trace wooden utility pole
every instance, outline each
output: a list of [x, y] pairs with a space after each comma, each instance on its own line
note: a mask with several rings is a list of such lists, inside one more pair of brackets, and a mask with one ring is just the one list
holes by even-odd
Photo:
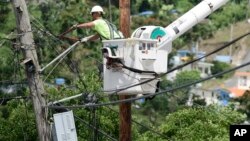
[[26, 73], [28, 81], [30, 92], [31, 98], [32, 96], [33, 106], [36, 118], [36, 123], [39, 137], [40, 141], [50, 141], [50, 127], [47, 121], [48, 108], [43, 108], [46, 104], [45, 100], [43, 96], [45, 96], [45, 93], [42, 80], [40, 78], [39, 80], [39, 75], [38, 71], [40, 68], [37, 58], [37, 55], [32, 33], [29, 16], [26, 4], [24, 0], [11, 0], [15, 14], [16, 19], [17, 29], [20, 38], [19, 38], [21, 45], [21, 46], [25, 59], [22, 63], [25, 65]]
[[[119, 132], [119, 141], [131, 141], [131, 103], [121, 103], [119, 106], [120, 123]], [[131, 37], [130, 36], [130, 0], [119, 0], [120, 18], [120, 29], [123, 34], [124, 34], [125, 38]], [[120, 95], [120, 100], [128, 99], [131, 96], [127, 95]]]
[[129, 38], [130, 36], [130, 0], [119, 0], [120, 17], [120, 29], [123, 34], [124, 34], [125, 38]]

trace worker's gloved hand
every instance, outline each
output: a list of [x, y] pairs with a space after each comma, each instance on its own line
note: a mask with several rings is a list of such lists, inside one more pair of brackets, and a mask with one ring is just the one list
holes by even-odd
[[83, 38], [82, 37], [81, 42], [87, 42], [89, 40], [87, 38]]
[[78, 28], [78, 24], [76, 24], [72, 26], [72, 29], [77, 29]]

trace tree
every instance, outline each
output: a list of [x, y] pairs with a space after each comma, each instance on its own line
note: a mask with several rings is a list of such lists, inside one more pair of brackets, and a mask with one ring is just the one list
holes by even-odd
[[[62, 46], [66, 48], [70, 45], [66, 42], [56, 39], [55, 36], [50, 36], [38, 28], [50, 32], [54, 35], [57, 35], [74, 24], [79, 22], [83, 22], [91, 20], [88, 14], [92, 5], [100, 4], [104, 7], [105, 11], [108, 11], [108, 0], [69, 0], [49, 0], [48, 3], [40, 4], [38, 7], [34, 0], [28, 4], [29, 11], [36, 20], [32, 20], [32, 30], [35, 36], [35, 41], [40, 51], [39, 61], [44, 65], [51, 61], [57, 54], [56, 49], [59, 53], [63, 51]], [[77, 93], [88, 92], [92, 92], [99, 96], [99, 100], [103, 102], [111, 100], [101, 93], [97, 92], [101, 86], [98, 79], [92, 73], [96, 68], [94, 66], [96, 59], [101, 59], [101, 44], [93, 43], [87, 43], [73, 51], [69, 58], [74, 60], [80, 67], [80, 72], [84, 74], [90, 74], [82, 76], [82, 78], [88, 87], [86, 91], [83, 83], [79, 81], [78, 89], [66, 86], [75, 86], [75, 81], [71, 79], [75, 76], [69, 70], [64, 68], [66, 63], [64, 62], [56, 68], [46, 81], [53, 83], [54, 78], [59, 77], [67, 77], [67, 85], [59, 91], [50, 84], [51, 89], [46, 91], [49, 101], [59, 100], [63, 97], [71, 96]], [[1, 105], [0, 124], [0, 140], [36, 140], [37, 136], [35, 126], [34, 117], [30, 103], [26, 101], [28, 108], [24, 108], [24, 103], [13, 102], [16, 100], [11, 100], [5, 105]], [[225, 27], [233, 21], [238, 21], [245, 20], [246, 14], [245, 10], [247, 5], [247, 0], [237, 0], [235, 4], [228, 4], [223, 8], [209, 16], [209, 22], [196, 26], [191, 30], [180, 37], [173, 42], [174, 49], [182, 47], [191, 41], [201, 36], [204, 39], [211, 37], [215, 31]], [[181, 1], [172, 0], [134, 0], [132, 6], [132, 14], [140, 13], [139, 8], [143, 1], [145, 1], [149, 4], [147, 10], [153, 10], [155, 15], [148, 17], [140, 17], [132, 18], [132, 31], [140, 26], [149, 25], [157, 25], [165, 27], [185, 12], [194, 5], [198, 4], [199, 0]], [[143, 110], [149, 114], [158, 116], [152, 116], [151, 122], [147, 122], [146, 118], [141, 118], [144, 113], [135, 114], [142, 123], [147, 123], [154, 129], [159, 130], [155, 125], [163, 124], [162, 119], [169, 113], [181, 109], [186, 102], [188, 89], [183, 89], [157, 97], [146, 103]], [[13, 52], [11, 52], [11, 41], [6, 41], [0, 48], [1, 55], [0, 60], [0, 79], [14, 78], [13, 64]], [[96, 113], [100, 116], [96, 119], [100, 120], [97, 127], [107, 132], [114, 137], [118, 138], [118, 126], [117, 115], [104, 108], [97, 108]], [[1, 30], [0, 37], [0, 46], [5, 37], [15, 29], [14, 15], [11, 11], [10, 4], [2, 1], [0, 3], [0, 26]], [[88, 127], [79, 120], [75, 120], [80, 140], [86, 140], [92, 137], [93, 129]], [[146, 130], [146, 129], [133, 130], [133, 134], [136, 134], [136, 140], [165, 140]], [[93, 110], [89, 109], [76, 109], [73, 114], [91, 123], [92, 121]], [[192, 79], [193, 75], [186, 76], [175, 81], [175, 82], [162, 87], [162, 89], [167, 89], [182, 85], [194, 81], [185, 79]], [[112, 1], [111, 14], [115, 24], [118, 25], [119, 19], [118, 1]], [[91, 34], [91, 30], [78, 30], [72, 34], [82, 37]], [[84, 99], [79, 99], [64, 103], [65, 105], [82, 104]], [[181, 133], [191, 135], [188, 130], [184, 128]], [[170, 14], [172, 9], [178, 10], [178, 14]], [[104, 136], [99, 134], [99, 140], [107, 140]], [[201, 121], [200, 126], [205, 126], [206, 122]], [[196, 131], [200, 128], [196, 122], [197, 129], [191, 129]], [[108, 19], [109, 14], [106, 12], [105, 17]], [[182, 112], [181, 116], [189, 115]], [[222, 117], [232, 118], [227, 115]], [[27, 116], [29, 122], [25, 121]], [[49, 74], [46, 69], [45, 74]], [[28, 116], [25, 115], [27, 109]], [[221, 119], [218, 117], [214, 116], [214, 118]], [[196, 111], [188, 109], [191, 112]], [[176, 138], [173, 135], [173, 140]], [[39, 25], [39, 28], [35, 26]]]
[[[193, 71], [183, 71], [177, 74], [173, 84], [175, 86], [173, 87], [178, 87], [183, 86], [187, 84], [190, 84], [200, 79], [200, 72], [196, 70], [191, 70]], [[187, 92], [190, 90], [186, 88], [180, 90], [184, 90], [182, 91]]]
[[4, 47], [0, 48], [0, 55], [1, 53], [0, 60], [0, 81], [9, 80], [13, 79], [13, 80], [15, 79], [11, 77], [15, 75], [13, 72], [16, 66], [15, 65], [13, 59], [16, 59], [13, 56], [13, 55], [12, 51], [8, 48], [7, 47]]
[[[219, 73], [230, 69], [232, 67], [228, 64], [223, 62], [215, 61], [211, 62], [215, 65], [211, 68], [211, 71], [213, 75]], [[222, 75], [218, 76], [218, 78], [227, 78], [233, 74], [233, 72], [230, 73], [229, 73]]]
[[[234, 110], [229, 107], [209, 106], [210, 107], [205, 107], [187, 108], [168, 115], [162, 123], [160, 127], [159, 126], [160, 133], [165, 135], [165, 136], [169, 137], [169, 140], [182, 140], [186, 141], [195, 140], [224, 141], [229, 140], [229, 125], [234, 124], [242, 123], [245, 119], [247, 117]], [[164, 138], [160, 137], [149, 132], [145, 132], [140, 138], [139, 141], [144, 141], [147, 139], [152, 138], [155, 140], [164, 140]]]
[[[141, 110], [141, 114], [147, 116], [150, 121], [155, 124], [160, 123], [160, 121], [155, 120], [160, 118], [161, 118], [161, 116], [174, 112], [185, 107], [188, 98], [189, 90], [191, 88], [185, 88], [183, 89], [178, 89], [153, 98], [150, 100], [146, 100], [146, 101], [142, 106]], [[170, 90], [186, 84], [191, 83], [199, 79], [200, 79], [199, 72], [197, 71], [184, 71], [177, 74], [176, 78], [173, 83], [167, 80], [161, 81], [160, 86], [160, 91], [163, 90]], [[154, 120], [152, 120], [152, 116], [153, 118]]]
[[0, 60], [0, 81], [14, 79], [13, 77], [16, 75], [15, 68], [17, 64], [14, 63], [18, 63], [14, 61], [14, 60], [16, 56], [13, 55], [15, 55], [11, 50], [12, 45], [11, 42], [13, 41], [9, 40], [14, 36], [11, 36], [11, 31], [15, 28], [15, 24], [14, 15], [11, 11], [11, 9], [10, 4], [6, 2], [0, 1], [0, 27], [1, 31], [0, 36], [0, 55], [1, 53]]
[[0, 129], [0, 140], [34, 140], [32, 141], [38, 140], [38, 135], [36, 131], [36, 127], [35, 116], [32, 107], [31, 101], [27, 100], [17, 100], [15, 99], [10, 101], [4, 106], [0, 106], [0, 120], [1, 124]]
[[234, 100], [232, 101], [239, 102], [239, 106], [237, 108], [238, 111], [242, 113], [245, 113], [247, 115], [248, 121], [250, 118], [250, 92], [248, 89], [243, 95], [243, 96], [235, 98], [236, 99], [232, 99]]

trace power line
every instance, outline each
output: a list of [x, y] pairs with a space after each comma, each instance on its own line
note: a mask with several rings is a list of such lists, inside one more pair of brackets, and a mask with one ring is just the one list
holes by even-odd
[[[41, 27], [39, 27], [34, 23], [37, 28], [44, 33], [46, 33], [46, 35], [47, 35], [54, 38], [54, 40], [55, 38], [57, 42], [58, 41], [63, 42], [57, 38], [57, 37], [52, 34], [47, 30], [45, 29], [46, 30], [39, 28]], [[63, 58], [61, 59], [60, 60], [55, 66], [54, 66], [52, 70], [54, 70]], [[33, 19], [41, 25], [40, 21], [39, 23], [38, 20], [33, 17]], [[124, 66], [124, 68], [129, 68], [125, 66]], [[87, 56], [90, 58], [93, 58], [89, 56]], [[48, 74], [50, 75], [52, 71]], [[46, 80], [48, 77], [47, 75]], [[65, 57], [67, 55], [66, 53]], [[100, 62], [97, 60], [96, 60], [96, 61]], [[96, 59], [95, 57], [94, 59]], [[102, 62], [101, 64], [103, 64]]]
[[209, 53], [199, 58], [197, 58], [188, 62], [178, 66], [174, 68], [167, 71], [167, 72], [157, 76], [155, 78], [149, 79], [139, 83], [123, 88], [118, 89], [114, 90], [108, 90], [105, 92], [116, 91], [112, 93], [109, 95], [113, 95], [117, 93], [118, 92], [134, 87], [140, 85], [150, 82], [158, 78], [165, 76], [167, 74], [172, 72], [176, 70], [184, 67], [195, 62], [200, 60], [213, 54], [225, 48], [241, 39], [250, 34], [250, 32], [249, 32], [245, 34], [244, 34], [233, 40], [227, 43], [221, 47], [212, 51]]
[[188, 65], [200, 60], [213, 54], [225, 48], [239, 40], [250, 34], [250, 32], [245, 34], [244, 34], [241, 36], [235, 39], [230, 42], [227, 43], [221, 47], [207, 54], [206, 55], [199, 58], [197, 58], [193, 60], [178, 66], [172, 69], [171, 69], [165, 73], [155, 77], [156, 78], [149, 79], [144, 81], [140, 83], [130, 84], [130, 87], [129, 84], [127, 86], [123, 86], [124, 88], [110, 90], [106, 90], [102, 92], [110, 92], [115, 91], [112, 93], [108, 95], [115, 95], [117, 92], [128, 89], [129, 88], [137, 86], [143, 84], [147, 83], [163, 76], [169, 73], [174, 71], [175, 70], [182, 68]]
[[[74, 115], [75, 119], [76, 118], [83, 123], [89, 127], [87, 128], [91, 128], [94, 129], [98, 132], [105, 136], [113, 141], [118, 141], [110, 135], [109, 135], [105, 132], [103, 130], [99, 129], [95, 126], [91, 124], [90, 124], [86, 121], [79, 117]], [[71, 109], [66, 108], [62, 108], [63, 111], [68, 111]], [[63, 106], [59, 103], [55, 104], [58, 105]]]
[[0, 84], [27, 84], [27, 81], [21, 81], [19, 82], [15, 80], [2, 80], [1, 82], [0, 80]]
[[225, 48], [231, 44], [232, 44], [244, 37], [248, 35], [249, 33], [246, 34], [241, 36], [230, 42], [229, 42], [223, 46], [211, 52], [200, 58], [195, 59], [191, 61], [176, 67], [161, 75], [156, 77], [156, 78], [153, 78], [149, 80], [147, 80], [143, 82], [135, 84], [132, 84], [131, 86], [119, 89], [109, 90], [104, 91], [104, 92], [108, 92], [115, 91], [115, 92], [111, 94], [111, 95], [123, 90], [139, 85], [144, 84], [153, 80], [164, 75], [165, 75], [173, 71], [181, 68], [195, 62], [200, 60], [203, 59], [203, 58], [213, 54]]
[[[69, 52], [67, 54], [62, 57], [59, 61], [53, 68], [47, 76], [44, 81], [45, 81], [52, 72], [57, 66], [66, 56]], [[78, 72], [78, 75], [80, 78], [79, 71], [76, 71]], [[97, 132], [98, 128], [97, 130], [95, 126], [95, 129]], [[83, 84], [85, 84], [84, 81], [83, 82], [82, 80]], [[47, 33], [49, 32], [44, 32]], [[51, 33], [50, 35], [52, 35]], [[77, 70], [78, 70], [78, 69], [77, 68]], [[86, 86], [85, 87], [86, 89]], [[81, 93], [81, 95], [82, 95], [82, 94]], [[94, 136], [95, 136], [95, 135], [94, 134]]]
[[96, 130], [100, 133], [112, 140], [115, 141], [116, 141], [118, 140], [114, 138], [103, 131], [99, 129], [98, 129], [94, 126], [90, 124], [86, 123], [88, 122], [76, 116], [73, 116], [82, 122], [90, 128], [92, 128]]
[[[41, 29], [39, 26], [34, 23], [32, 23], [36, 25], [34, 26], [39, 29], [37, 30], [43, 31], [41, 32], [46, 34], [44, 35], [49, 35], [47, 36], [54, 38], [52, 39], [58, 42], [63, 43], [65, 43], [59, 39], [49, 31], [45, 29]], [[79, 79], [80, 81], [83, 85], [86, 91], [87, 88], [87, 85], [86, 84], [81, 78], [79, 73], [79, 69], [77, 68], [73, 62], [72, 64], [72, 62], [70, 59], [72, 65], [73, 64], [74, 66], [76, 69], [77, 74], [80, 79]], [[53, 67], [53, 71], [55, 68], [66, 55]], [[33, 17], [33, 19], [37, 22], [42, 26], [40, 22]], [[49, 76], [52, 72], [52, 71], [48, 74]], [[57, 53], [59, 54], [58, 50]], [[48, 77], [47, 75], [46, 80]], [[90, 55], [89, 58], [91, 58]], [[68, 64], [68, 62], [65, 63]], [[80, 89], [79, 86], [78, 88]], [[53, 49], [55, 49], [54, 47]], [[94, 59], [96, 59], [95, 57]], [[68, 66], [70, 66], [69, 64]]]
[[[172, 69], [161, 75], [162, 76], [167, 74], [173, 71], [181, 68], [185, 66], [195, 62], [196, 61], [201, 60], [201, 59], [217, 52], [227, 47], [231, 44], [232, 44], [246, 36], [250, 34], [250, 32], [245, 34], [244, 34], [241, 36], [235, 39], [230, 42], [227, 43], [221, 47], [209, 53], [204, 56], [193, 60], [184, 64], [178, 66]], [[116, 92], [130, 88], [141, 84], [144, 84], [153, 80], [157, 79], [159, 76], [158, 77], [147, 80], [143, 82], [132, 85], [125, 88], [120, 89], [116, 91]], [[117, 93], [111, 93], [113, 94], [107, 94], [109, 95], [113, 95]], [[87, 106], [92, 107], [89, 105], [94, 105], [92, 104], [94, 103], [90, 104]], [[112, 105], [112, 102], [109, 104], [107, 105]], [[152, 95], [146, 97], [146, 98], [148, 97], [152, 97], [150, 96]], [[143, 98], [142, 96], [141, 98], [137, 98], [139, 99]], [[152, 96], [154, 96], [153, 94]], [[137, 100], [136, 98], [135, 100]], [[114, 104], [116, 104], [115, 102]], [[119, 104], [119, 101], [118, 102]]]
[[[168, 73], [183, 67], [190, 64], [203, 58], [215, 53], [215, 52], [219, 51], [223, 49], [229, 45], [244, 37], [249, 34], [248, 32], [245, 36], [244, 34], [243, 36], [236, 39], [226, 44], [220, 48], [202, 57], [191, 61], [186, 63], [186, 64], [181, 65], [175, 68], [168, 71], [167, 73], [163, 74], [164, 75]], [[141, 84], [146, 83], [148, 82], [144, 82]], [[153, 80], [156, 79], [155, 77]], [[138, 85], [137, 83], [136, 85]], [[134, 84], [133, 86], [135, 86]]]
[[15, 39], [17, 37], [12, 38], [14, 37], [10, 37], [14, 35], [15, 36], [20, 36], [23, 34], [13, 34], [13, 32], [10, 33], [6, 36], [8, 37], [0, 37], [0, 39], [4, 40], [0, 43], [0, 48], [5, 42], [6, 41], [11, 41]]
[[0, 105], [5, 105], [7, 101], [14, 100], [26, 99], [30, 99], [32, 97], [26, 96], [17, 96], [15, 97], [1, 97], [0, 100]]
[[[80, 79], [79, 79], [82, 83], [85, 89], [87, 88], [87, 87], [86, 83], [82, 80], [80, 76], [79, 69], [72, 60], [65, 56], [63, 59], [66, 57], [67, 58], [66, 63], [68, 67], [69, 67], [71, 71], [77, 74]], [[34, 23], [33, 23], [38, 30], [39, 30], [46, 35], [50, 37], [52, 37], [53, 40], [60, 43], [65, 43], [59, 39], [53, 34], [49, 31], [45, 29], [41, 29], [39, 26]], [[34, 20], [40, 24], [42, 26], [40, 22], [32, 16]], [[58, 53], [56, 54], [60, 54], [59, 51], [54, 48], [51, 49], [53, 49]], [[71, 65], [68, 64], [72, 64], [75, 69], [72, 68]]]
[[0, 98], [0, 100], [8, 100], [17, 99], [15, 100], [23, 99], [32, 98], [29, 96], [17, 96], [13, 97], [10, 97]]
[[[150, 131], [166, 139], [168, 139], [170, 138], [156, 131], [151, 129], [151, 128], [144, 125], [138, 122], [133, 119], [132, 120], [131, 118], [132, 122], [136, 123], [136, 124], [141, 126], [141, 127], [145, 128]], [[120, 114], [118, 112], [111, 108], [107, 106], [105, 106], [105, 107], [118, 114]]]
[[139, 97], [131, 98], [123, 100], [119, 100], [105, 103], [93, 104], [78, 105], [72, 106], [46, 106], [46, 107], [54, 109], [69, 108], [79, 108], [94, 107], [98, 107], [110, 105], [121, 104], [119, 103], [133, 102], [133, 101], [145, 98], [147, 98], [158, 95], [173, 91], [187, 87], [192, 86], [192, 85], [206, 81], [215, 77], [221, 76], [222, 75], [236, 70], [246, 66], [249, 65], [250, 65], [250, 62], [248, 62], [244, 64], [238, 66], [222, 72], [218, 73], [214, 75], [212, 75], [203, 79], [198, 80], [191, 83], [186, 84], [173, 88], [162, 91], [157, 93], [149, 94]]

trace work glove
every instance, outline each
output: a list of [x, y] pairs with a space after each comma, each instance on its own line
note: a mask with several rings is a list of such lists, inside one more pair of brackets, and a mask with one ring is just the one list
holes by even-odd
[[78, 24], [76, 24], [72, 26], [72, 29], [77, 29], [78, 28]]
[[81, 42], [87, 42], [88, 40], [88, 38], [83, 38], [82, 37]]

